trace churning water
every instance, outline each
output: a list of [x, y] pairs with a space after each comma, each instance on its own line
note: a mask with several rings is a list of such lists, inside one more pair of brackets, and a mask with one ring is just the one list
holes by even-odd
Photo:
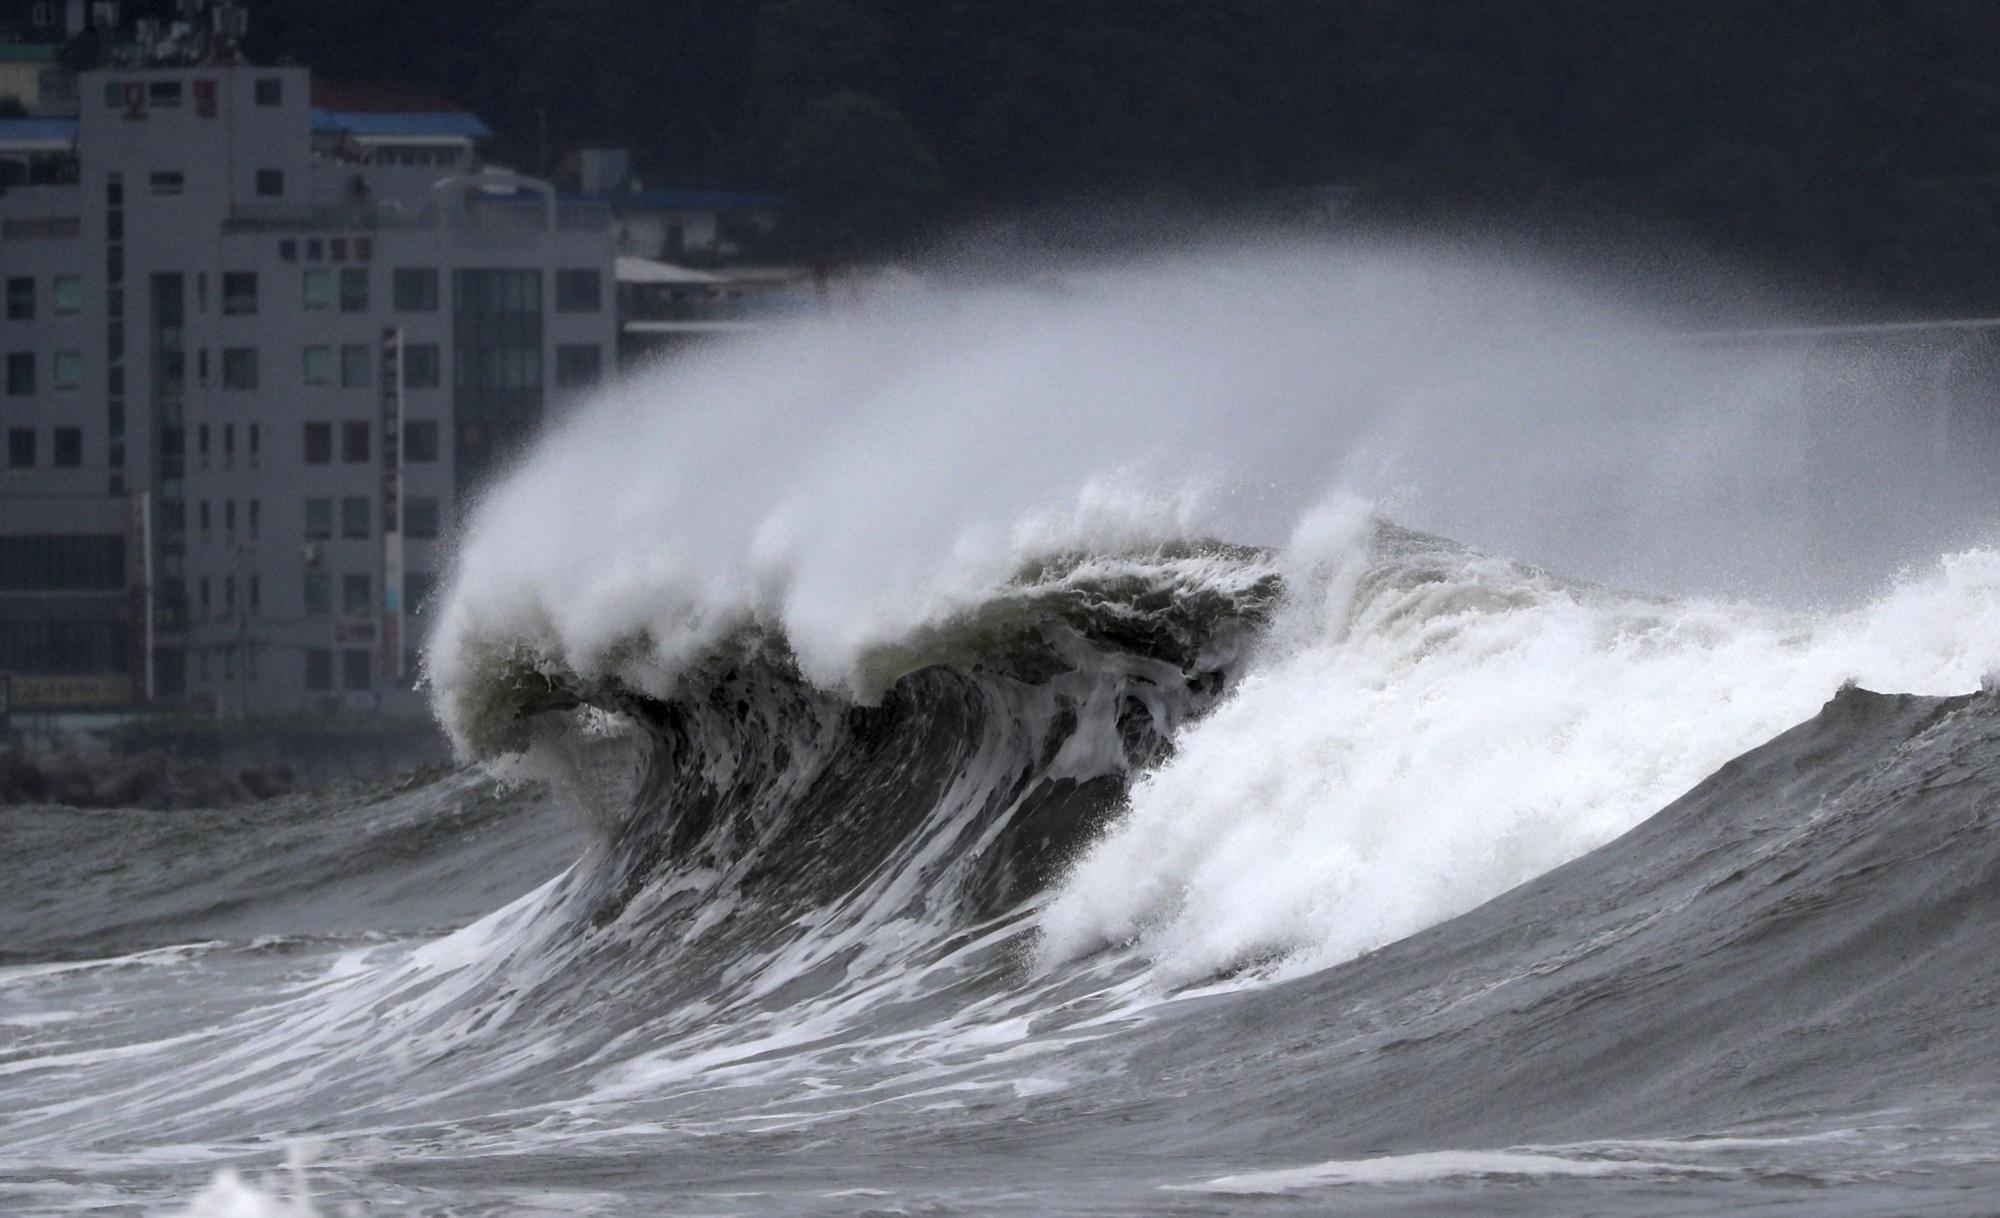
[[42, 1212], [694, 1213], [1704, 1212], [1755, 1205], [1815, 1212], [1987, 1212], [1999, 1183], [2000, 703], [1980, 682], [2000, 664], [2000, 550], [1989, 548], [1991, 421], [1908, 389], [1896, 358], [1716, 350], [1667, 340], [1601, 299], [1525, 271], [1378, 252], [1250, 247], [996, 287], [903, 294], [656, 371], [580, 410], [481, 505], [429, 645], [435, 706], [476, 771], [211, 815], [10, 809], [1, 821], [17, 877], [0, 908], [0, 1206]]

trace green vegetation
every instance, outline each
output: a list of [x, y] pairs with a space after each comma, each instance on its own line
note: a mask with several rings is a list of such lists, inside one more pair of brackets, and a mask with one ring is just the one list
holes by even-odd
[[1361, 218], [1415, 223], [1465, 218], [1661, 235], [1903, 307], [2000, 309], [2000, 6], [1973, 0], [1117, 0], [428, 0], [259, 0], [252, 25], [259, 55], [308, 62], [330, 77], [422, 83], [477, 110], [502, 131], [502, 157], [533, 168], [544, 146], [629, 145], [648, 185], [785, 188], [795, 200], [791, 252], [848, 255], [921, 238], [940, 224], [1095, 198], [1230, 206], [1298, 187], [1348, 185]]

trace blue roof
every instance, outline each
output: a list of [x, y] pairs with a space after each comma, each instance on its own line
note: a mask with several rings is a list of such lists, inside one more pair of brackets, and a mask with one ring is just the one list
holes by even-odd
[[462, 137], [481, 139], [492, 137], [492, 131], [473, 114], [461, 111], [425, 112], [359, 112], [337, 111], [315, 108], [312, 113], [312, 129], [317, 132], [342, 132], [361, 137]]
[[74, 119], [0, 119], [0, 142], [57, 141], [75, 141], [78, 129], [78, 121]]
[[734, 191], [608, 191], [604, 192], [566, 192], [560, 197], [565, 201], [598, 202], [629, 211], [763, 211], [781, 209], [784, 197], [778, 193]]

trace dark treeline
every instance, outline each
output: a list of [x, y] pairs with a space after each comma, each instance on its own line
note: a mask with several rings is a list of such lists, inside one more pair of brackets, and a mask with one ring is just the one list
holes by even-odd
[[1351, 187], [1354, 213], [1368, 220], [1419, 223], [1466, 217], [1667, 237], [1900, 305], [1942, 309], [2000, 308], [2000, 3], [1954, 0], [773, 0], [254, 0], [253, 35], [260, 57], [301, 61], [334, 78], [427, 86], [479, 112], [501, 132], [501, 156], [532, 168], [548, 149], [628, 145], [646, 185], [784, 189], [791, 198], [793, 247], [849, 256], [921, 238], [941, 224], [1078, 201], [1133, 200], [1232, 206], [1306, 188]]

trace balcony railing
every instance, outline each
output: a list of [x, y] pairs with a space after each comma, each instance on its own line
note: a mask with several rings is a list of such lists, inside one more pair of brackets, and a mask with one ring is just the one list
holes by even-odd
[[435, 229], [438, 224], [437, 208], [429, 204], [419, 207], [391, 203], [345, 204], [264, 203], [233, 205], [224, 222], [224, 231], [236, 233], [273, 232], [419, 230]]
[[[513, 197], [490, 199], [471, 198], [442, 210], [436, 203], [413, 205], [390, 202], [358, 204], [300, 204], [284, 203], [238, 204], [232, 207], [224, 222], [225, 231], [235, 233], [280, 232], [427, 231], [445, 227], [456, 233], [507, 240], [551, 230], [550, 206], [543, 200]], [[601, 232], [610, 229], [610, 211], [600, 204], [561, 204], [554, 206], [553, 229], [564, 232]]]

